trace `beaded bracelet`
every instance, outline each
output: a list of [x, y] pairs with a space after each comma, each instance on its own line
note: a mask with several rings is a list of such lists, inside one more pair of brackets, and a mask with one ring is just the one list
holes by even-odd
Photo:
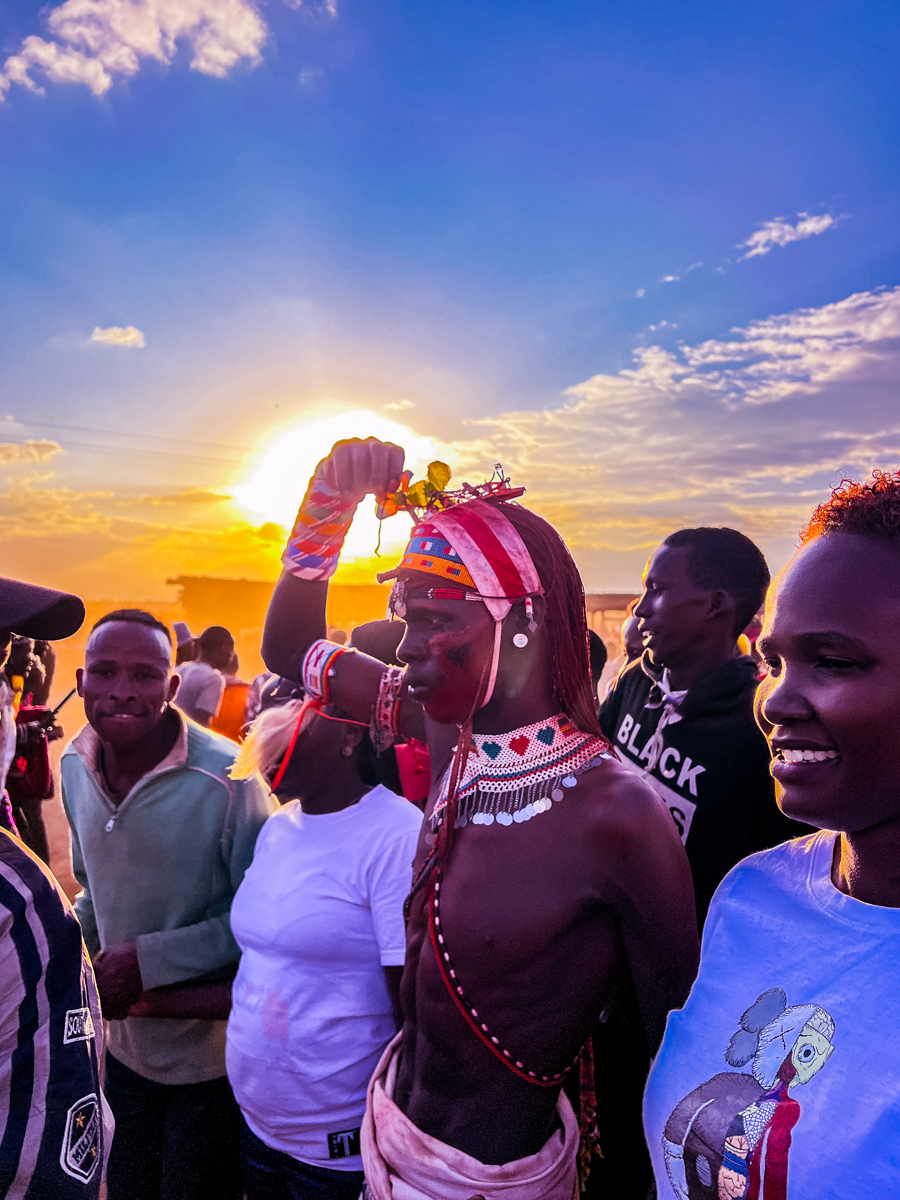
[[308, 649], [303, 660], [301, 672], [301, 682], [307, 697], [311, 699], [320, 699], [324, 703], [330, 703], [330, 678], [334, 673], [334, 668], [337, 658], [341, 655], [348, 652], [348, 648], [324, 639], [317, 639]]
[[370, 729], [370, 736], [377, 755], [383, 753], [400, 737], [399, 724], [399, 712], [401, 691], [405, 675], [405, 667], [389, 666], [381, 676], [378, 694], [373, 705]]
[[359, 500], [346, 496], [321, 478], [317, 470], [310, 482], [282, 557], [284, 568], [296, 577], [320, 582], [329, 579], [336, 570], [341, 550]]

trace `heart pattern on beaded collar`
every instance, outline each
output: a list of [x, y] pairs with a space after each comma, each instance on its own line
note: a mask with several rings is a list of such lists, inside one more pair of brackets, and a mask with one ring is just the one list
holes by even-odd
[[552, 745], [555, 738], [555, 730], [550, 726], [546, 726], [538, 731], [536, 735], [537, 739], [545, 745], [549, 746]]
[[509, 744], [509, 748], [519, 755], [523, 755], [531, 743], [531, 739], [523, 735], [521, 735], [510, 740]]
[[499, 744], [492, 742], [486, 742], [482, 744], [481, 748], [488, 756], [491, 760], [495, 760], [501, 752], [502, 748]]

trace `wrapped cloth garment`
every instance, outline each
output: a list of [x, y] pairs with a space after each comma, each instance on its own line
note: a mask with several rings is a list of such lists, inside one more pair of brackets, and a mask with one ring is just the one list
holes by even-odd
[[366, 1111], [361, 1131], [361, 1148], [369, 1200], [473, 1200], [474, 1196], [489, 1200], [573, 1200], [577, 1195], [578, 1122], [566, 1094], [560, 1093], [558, 1107], [560, 1126], [537, 1153], [509, 1163], [497, 1165], [483, 1164], [471, 1156], [420, 1131], [392, 1101], [400, 1054], [400, 1033], [388, 1045], [369, 1083]]

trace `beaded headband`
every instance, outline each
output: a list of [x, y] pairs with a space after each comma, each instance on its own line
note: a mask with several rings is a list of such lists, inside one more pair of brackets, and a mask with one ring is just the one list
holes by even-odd
[[471, 590], [484, 602], [495, 621], [503, 621], [517, 599], [544, 593], [538, 574], [521, 536], [499, 507], [480, 499], [470, 499], [429, 515], [427, 521], [417, 524], [398, 568], [378, 576], [379, 582], [395, 579], [402, 573], [408, 571], [433, 575], [449, 584], [456, 584], [460, 591]]

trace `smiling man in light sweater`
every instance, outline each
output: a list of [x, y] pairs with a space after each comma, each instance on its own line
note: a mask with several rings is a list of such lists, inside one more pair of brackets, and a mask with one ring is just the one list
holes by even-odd
[[76, 903], [110, 1030], [106, 1063], [106, 1090], [117, 1124], [108, 1173], [108, 1200], [231, 1200], [240, 1196], [237, 1144], [238, 1113], [225, 1073], [225, 1020], [138, 1017], [127, 1015], [145, 991], [227, 972], [240, 956], [229, 926], [231, 900], [252, 858], [258, 831], [276, 804], [258, 779], [230, 780], [236, 745], [190, 722], [172, 704], [179, 682], [172, 666], [171, 635], [163, 624], [140, 610], [120, 610], [100, 619], [90, 635], [78, 684], [88, 722], [68, 747], [62, 759], [63, 796], [72, 831], [74, 871], [84, 890]]

